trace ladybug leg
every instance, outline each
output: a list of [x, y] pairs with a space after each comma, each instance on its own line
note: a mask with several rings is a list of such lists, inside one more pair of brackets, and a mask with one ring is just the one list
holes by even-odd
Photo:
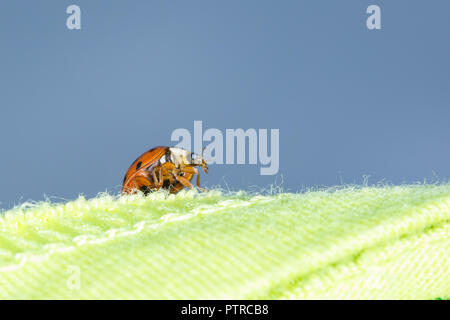
[[155, 187], [158, 191], [163, 185], [165, 180], [167, 180], [163, 171], [164, 171], [162, 166], [158, 166], [153, 169], [151, 175], [154, 182]]
[[[157, 190], [160, 188], [160, 182], [157, 177], [156, 173], [156, 169], [153, 169], [152, 172], [152, 178], [154, 182], [154, 184]], [[161, 178], [161, 175], [160, 176]]]
[[173, 163], [167, 162], [163, 164], [162, 163], [162, 168], [165, 178], [164, 180], [169, 180], [170, 184], [173, 185], [174, 185], [177, 180], [176, 177], [180, 171]]
[[197, 174], [198, 174], [198, 170], [194, 167], [190, 166], [182, 167], [180, 171], [184, 173]]
[[198, 170], [194, 167], [190, 166], [188, 166], [181, 169], [181, 172], [193, 174], [193, 175], [196, 174], [197, 176], [196, 181], [196, 185], [200, 191], [204, 192], [207, 191], [207, 190], [201, 187], [200, 186], [200, 174]]
[[182, 184], [184, 186], [190, 189], [194, 188], [193, 187], [193, 186], [188, 179], [185, 178], [181, 176], [175, 175], [176, 180]]
[[164, 163], [160, 166], [168, 171], [173, 171], [177, 168], [176, 167], [173, 163], [167, 162]]
[[158, 189], [159, 187], [160, 189], [163, 185], [164, 180], [163, 177], [162, 171], [162, 167], [159, 167], [158, 173], [159, 179]]
[[154, 169], [152, 172], [152, 177], [154, 184], [157, 190], [158, 188], [159, 190], [158, 186], [159, 188], [159, 183], [158, 179], [156, 175], [156, 171]]
[[200, 191], [204, 192], [207, 190], [205, 189], [200, 187], [200, 175], [198, 170], [194, 167], [190, 166], [183, 167], [180, 171], [184, 173], [188, 173], [190, 174], [197, 175], [196, 181], [196, 185]]
[[202, 192], [206, 192], [207, 190], [207, 189], [200, 187], [200, 176], [199, 174], [197, 175], [196, 184], [197, 188]]
[[202, 192], [206, 192], [207, 190], [207, 189], [200, 187], [200, 176], [199, 174], [197, 175], [196, 184], [198, 189]]
[[161, 167], [161, 171], [160, 178], [162, 181], [163, 184], [165, 182], [163, 181], [169, 180], [170, 184], [174, 185], [176, 180], [174, 176], [176, 174], [174, 173], [175, 169], [172, 170], [172, 169], [162, 166]]

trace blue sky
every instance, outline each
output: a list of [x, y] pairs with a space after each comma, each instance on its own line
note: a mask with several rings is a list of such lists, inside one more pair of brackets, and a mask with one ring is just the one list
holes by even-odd
[[[370, 176], [369, 184], [384, 180], [397, 184], [436, 179], [447, 180], [450, 176], [450, 64], [449, 19], [450, 5], [449, 1], [359, 1], [235, 1], [41, 1], [5, 0], [0, 3], [0, 142], [2, 147], [0, 208], [7, 208], [27, 200], [42, 200], [44, 195], [72, 200], [82, 193], [89, 197], [106, 190], [117, 194], [126, 169], [139, 154], [156, 145], [171, 145], [170, 134], [177, 128], [193, 129], [193, 120], [203, 120], [204, 129], [275, 128], [280, 130], [280, 170], [277, 176], [260, 176], [259, 165], [212, 165], [208, 176], [202, 176], [202, 182], [208, 187], [225, 184], [234, 189], [252, 189], [267, 186], [283, 176], [283, 187], [292, 191], [310, 187], [362, 182], [364, 175]], [[72, 4], [80, 5], [82, 15], [82, 30], [66, 29], [66, 8]], [[366, 9], [371, 3], [381, 7], [382, 30], [366, 29]]]

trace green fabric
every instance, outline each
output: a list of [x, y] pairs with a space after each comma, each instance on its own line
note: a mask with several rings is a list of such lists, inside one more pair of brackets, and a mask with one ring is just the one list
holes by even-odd
[[227, 194], [216, 191], [200, 194], [192, 191], [182, 192], [176, 196], [158, 193], [145, 197], [137, 195], [118, 197], [103, 195], [87, 201], [83, 198], [64, 204], [39, 203], [26, 205], [3, 213], [0, 218], [0, 298], [47, 299], [102, 299], [188, 299], [232, 298], [237, 299], [319, 299], [429, 299], [444, 298], [450, 296], [450, 236], [450, 184], [433, 185], [367, 187], [307, 192], [299, 194], [283, 193], [263, 196], [240, 193]]

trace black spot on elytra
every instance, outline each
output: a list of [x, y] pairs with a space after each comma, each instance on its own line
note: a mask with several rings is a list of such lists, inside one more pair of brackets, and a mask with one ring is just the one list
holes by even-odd
[[170, 187], [171, 186], [170, 181], [171, 180], [166, 180], [163, 182], [163, 186], [162, 187], [166, 189]]
[[142, 163], [142, 161], [138, 162], [136, 166], [136, 170], [137, 170], [141, 167]]

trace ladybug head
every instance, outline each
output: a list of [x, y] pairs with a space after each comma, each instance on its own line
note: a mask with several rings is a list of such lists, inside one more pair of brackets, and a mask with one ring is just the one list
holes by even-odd
[[[203, 170], [206, 174], [208, 170], [207, 162], [206, 164], [206, 162], [203, 157], [204, 156], [201, 156], [192, 152], [190, 154], [191, 164], [195, 166], [200, 166]], [[204, 150], [203, 148], [202, 152], [203, 154], [203, 150]]]
[[184, 149], [178, 148], [170, 148], [171, 158], [172, 162], [177, 166], [197, 166], [202, 167], [203, 171], [207, 174], [208, 167], [203, 157], [199, 155]]

